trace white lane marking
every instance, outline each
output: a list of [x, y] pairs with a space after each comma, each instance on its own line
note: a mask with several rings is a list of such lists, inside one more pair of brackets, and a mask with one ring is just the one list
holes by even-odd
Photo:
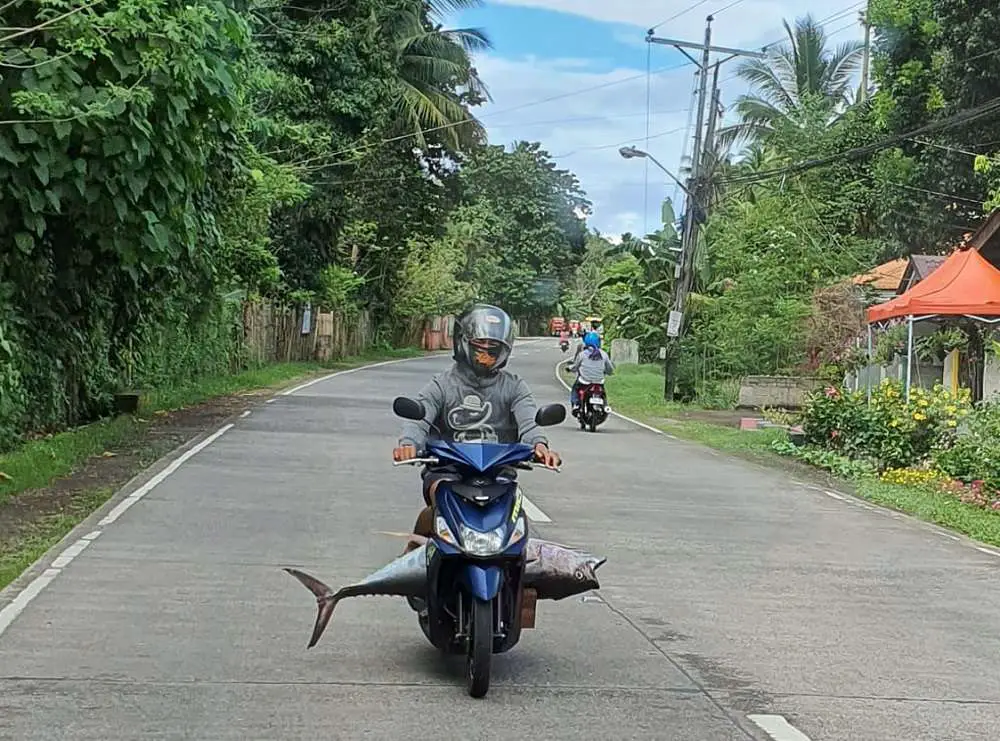
[[782, 715], [748, 715], [747, 717], [756, 725], [766, 732], [775, 741], [810, 741], [809, 737], [794, 727]]
[[844, 501], [845, 497], [844, 496], [832, 491], [824, 490], [824, 494], [837, 500]]
[[60, 573], [60, 569], [48, 568], [19, 593], [12, 602], [0, 610], [0, 635], [2, 635], [9, 626], [36, 596]]
[[52, 563], [52, 568], [58, 569], [62, 569], [71, 563], [73, 559], [89, 546], [92, 541], [81, 538], [64, 550]]
[[287, 390], [280, 392], [279, 396], [288, 396], [298, 392], [319, 383], [333, 378], [366, 370], [376, 368], [407, 362], [424, 359], [430, 357], [437, 357], [434, 355], [424, 355], [416, 357], [397, 359], [359, 366], [355, 368], [335, 372], [314, 379]]
[[106, 526], [114, 522], [132, 506], [173, 473], [188, 460], [202, 451], [234, 426], [231, 422], [181, 455], [142, 486], [119, 503], [109, 514], [99, 521], [99, 525]]
[[[678, 440], [680, 439], [659, 429], [612, 410], [610, 413], [617, 417], [649, 431], [672, 440]], [[555, 378], [568, 392], [572, 387], [565, 382], [560, 373], [560, 367], [564, 364], [561, 360], [555, 367]]]
[[530, 521], [541, 522], [552, 522], [552, 520], [540, 509], [525, 496], [522, 493], [522, 505], [524, 510]]
[[983, 547], [976, 547], [976, 550], [989, 555], [996, 556], [1000, 555], [1000, 553], [990, 549]]
[[240, 418], [245, 418], [251, 415], [251, 411], [249, 410], [245, 410], [240, 416]]
[[[52, 565], [20, 591], [10, 603], [0, 609], [0, 637], [32, 600], [52, 582], [73, 559], [102, 534], [102, 530], [95, 530], [80, 538], [68, 547], [54, 560]], [[235, 425], [231, 423], [224, 426], [180, 456], [145, 484], [122, 501], [106, 516], [99, 521], [99, 525], [106, 526], [114, 522], [133, 505], [174, 472], [189, 459], [206, 448]], [[421, 358], [408, 358], [370, 365], [335, 373], [299, 386], [283, 393], [287, 395], [319, 381], [336, 376], [371, 368]], [[526, 511], [531, 507], [541, 516], [537, 518], [543, 521], [550, 521], [544, 514], [525, 499], [524, 506]], [[271, 403], [277, 400], [273, 397], [264, 403]], [[249, 411], [242, 416], [248, 416]]]

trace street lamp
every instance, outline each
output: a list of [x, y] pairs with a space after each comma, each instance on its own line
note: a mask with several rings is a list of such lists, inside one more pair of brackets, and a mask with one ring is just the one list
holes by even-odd
[[657, 160], [653, 156], [646, 152], [633, 147], [626, 146], [619, 149], [620, 154], [624, 159], [641, 158], [647, 158], [666, 174], [670, 178], [690, 197], [694, 197], [690, 190], [674, 175]]

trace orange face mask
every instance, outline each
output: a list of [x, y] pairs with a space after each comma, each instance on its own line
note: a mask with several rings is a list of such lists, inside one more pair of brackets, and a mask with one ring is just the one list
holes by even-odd
[[490, 351], [496, 349], [494, 343], [488, 342], [471, 342], [474, 355], [475, 362], [481, 366], [487, 368], [492, 368], [497, 362], [498, 358]]
[[475, 359], [477, 363], [485, 367], [490, 368], [494, 366], [498, 359], [485, 350], [476, 350], [475, 355]]

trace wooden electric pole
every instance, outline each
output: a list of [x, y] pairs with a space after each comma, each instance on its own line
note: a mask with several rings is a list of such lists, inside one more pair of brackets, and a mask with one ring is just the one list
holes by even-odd
[[[699, 43], [654, 37], [652, 29], [647, 34], [646, 42], [676, 47], [698, 67], [699, 89], [696, 117], [696, 127], [691, 170], [687, 191], [691, 194], [685, 200], [681, 251], [675, 283], [673, 307], [668, 316], [666, 327], [664, 398], [669, 401], [673, 400], [676, 386], [681, 350], [685, 302], [693, 283], [693, 261], [699, 226], [707, 216], [707, 185], [703, 166], [707, 156], [714, 147], [714, 135], [718, 104], [718, 74], [720, 65], [736, 57], [766, 58], [766, 53], [711, 45], [713, 16], [708, 15], [703, 43]], [[704, 136], [709, 70], [713, 67], [712, 103], [708, 134]], [[711, 64], [711, 52], [727, 54], [726, 58]], [[696, 49], [702, 51], [700, 60], [692, 56], [684, 49]]]

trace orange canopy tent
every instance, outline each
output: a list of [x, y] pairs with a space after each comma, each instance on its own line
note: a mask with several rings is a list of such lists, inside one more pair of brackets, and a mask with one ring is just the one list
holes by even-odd
[[925, 279], [904, 293], [886, 302], [869, 308], [867, 314], [869, 322], [878, 322], [901, 317], [930, 315], [983, 317], [1000, 316], [1000, 272], [987, 261], [975, 249], [963, 249], [953, 253]]
[[915, 322], [940, 317], [963, 317], [990, 324], [1000, 322], [1000, 271], [992, 265], [975, 249], [964, 248], [954, 252], [926, 278], [899, 296], [868, 309], [869, 335], [868, 339], [869, 363], [872, 351], [872, 338], [871, 325], [905, 317], [908, 324], [906, 387], [907, 400], [910, 394], [913, 350], [913, 327]]

